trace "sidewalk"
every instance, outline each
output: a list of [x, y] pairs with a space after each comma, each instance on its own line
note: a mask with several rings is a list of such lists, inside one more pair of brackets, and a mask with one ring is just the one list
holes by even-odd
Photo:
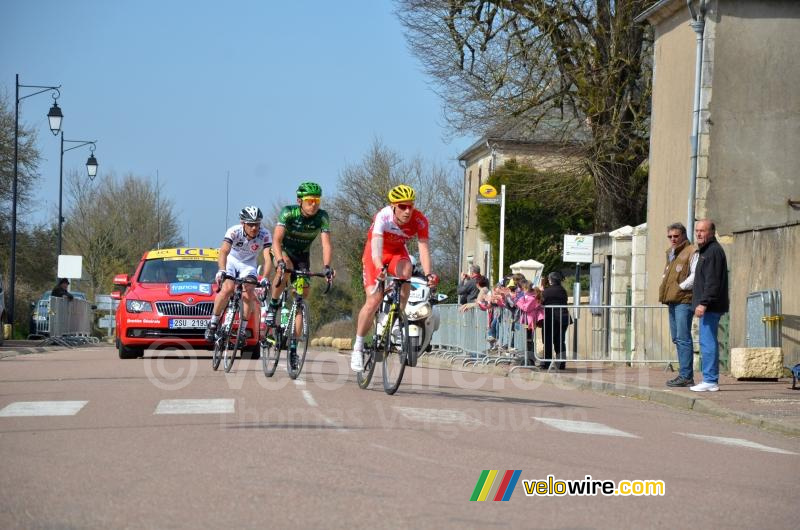
[[[654, 365], [650, 367], [634, 367], [595, 363], [568, 363], [565, 371], [543, 372], [505, 364], [462, 367], [462, 358], [452, 363], [447, 359], [434, 356], [423, 356], [418, 365], [434, 368], [482, 372], [572, 386], [576, 388], [656, 402], [664, 405], [691, 410], [724, 418], [733, 421], [792, 436], [800, 436], [800, 389], [792, 390], [792, 379], [739, 381], [728, 375], [720, 374], [718, 392], [693, 392], [686, 388], [670, 388], [665, 385], [666, 381], [675, 377], [676, 373], [664, 369], [664, 365]], [[700, 382], [699, 374], [695, 374], [695, 381]]]

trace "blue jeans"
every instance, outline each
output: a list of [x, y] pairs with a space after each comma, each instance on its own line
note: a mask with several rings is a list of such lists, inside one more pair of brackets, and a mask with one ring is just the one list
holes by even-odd
[[691, 330], [693, 315], [691, 304], [686, 304], [670, 303], [668, 305], [670, 332], [673, 342], [676, 346], [679, 363], [679, 376], [691, 380], [693, 379], [693, 354]]
[[700, 318], [699, 325], [700, 350], [703, 376], [703, 381], [710, 383], [718, 383], [719, 363], [719, 349], [717, 337], [718, 327], [722, 313], [707, 312]]

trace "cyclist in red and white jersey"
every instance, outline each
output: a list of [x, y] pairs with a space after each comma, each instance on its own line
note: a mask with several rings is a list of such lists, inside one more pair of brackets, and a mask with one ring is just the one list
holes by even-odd
[[[264, 257], [265, 277], [271, 272], [272, 265], [268, 251], [272, 245], [272, 238], [269, 230], [262, 226], [263, 214], [259, 207], [246, 205], [240, 212], [240, 224], [232, 226], [227, 230], [220, 247], [218, 260], [219, 270], [216, 275], [217, 285], [221, 282], [225, 274], [243, 279], [249, 277], [254, 280], [257, 278], [257, 264], [258, 254], [262, 253]], [[214, 301], [212, 316], [205, 333], [205, 337], [208, 342], [213, 342], [220, 317], [235, 287], [233, 280], [225, 279]], [[242, 326], [246, 327], [249, 314], [258, 319], [260, 312], [258, 301], [252, 284], [245, 284], [243, 296], [247, 309], [242, 317]]]
[[[405, 243], [412, 238], [417, 236], [421, 265], [430, 285], [437, 285], [438, 277], [432, 273], [428, 236], [429, 226], [428, 219], [413, 206], [416, 196], [414, 189], [406, 185], [397, 185], [387, 193], [390, 204], [377, 213], [370, 228], [362, 257], [363, 273], [363, 282], [366, 294], [366, 301], [359, 313], [355, 341], [351, 358], [351, 370], [358, 372], [363, 370], [363, 352], [364, 338], [370, 328], [372, 319], [382, 300], [384, 294], [381, 289], [375, 289], [376, 281], [383, 278], [383, 269], [385, 265], [389, 275], [405, 279], [411, 278], [412, 264]], [[404, 309], [411, 285], [405, 283], [401, 292], [401, 305]]]

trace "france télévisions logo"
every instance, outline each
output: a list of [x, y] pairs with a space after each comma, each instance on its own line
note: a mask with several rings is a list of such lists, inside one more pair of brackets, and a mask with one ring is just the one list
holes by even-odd
[[521, 475], [521, 470], [506, 470], [500, 478], [499, 470], [483, 470], [477, 482], [471, 497], [469, 501], [483, 501], [487, 500], [502, 501], [509, 501]]

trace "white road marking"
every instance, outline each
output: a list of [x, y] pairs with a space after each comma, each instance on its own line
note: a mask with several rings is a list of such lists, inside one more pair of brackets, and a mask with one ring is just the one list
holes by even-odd
[[432, 409], [394, 406], [393, 408], [401, 414], [405, 418], [410, 420], [429, 423], [468, 425], [481, 425], [480, 421], [467, 415], [462, 411], [446, 409]]
[[294, 382], [295, 385], [299, 387], [307, 386], [305, 380], [299, 379], [295, 379]]
[[307, 390], [302, 390], [302, 393], [305, 400], [309, 405], [313, 407], [317, 407], [318, 405], [311, 393]]
[[15, 402], [8, 405], [0, 411], [0, 417], [21, 417], [44, 416], [71, 416], [77, 414], [89, 401], [34, 401], [32, 402]]
[[173, 400], [161, 400], [153, 414], [229, 414], [235, 412], [235, 399], [175, 399]]
[[764, 445], [744, 439], [702, 435], [690, 433], [684, 433], [678, 432], [677, 434], [700, 440], [723, 445], [749, 448], [767, 452], [782, 454], [795, 455], [799, 454], [793, 452]]
[[581, 421], [566, 420], [560, 419], [532, 417], [534, 419], [554, 428], [567, 432], [583, 434], [638, 438], [638, 436], [616, 429], [600, 423]]

